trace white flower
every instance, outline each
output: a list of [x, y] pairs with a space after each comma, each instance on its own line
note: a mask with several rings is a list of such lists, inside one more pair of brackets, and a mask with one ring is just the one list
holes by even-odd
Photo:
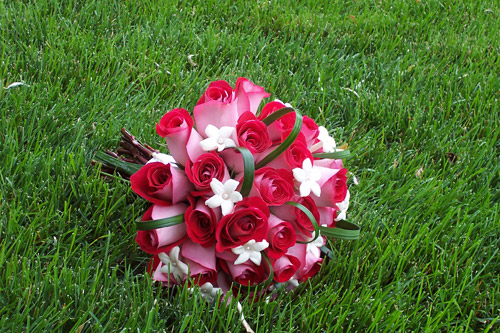
[[293, 287], [298, 287], [299, 285], [299, 284], [298, 280], [292, 277], [292, 279], [291, 277], [289, 281], [288, 279], [288, 284]]
[[[221, 288], [217, 288], [213, 286], [211, 282], [207, 282], [201, 286], [200, 289], [201, 294], [203, 298], [210, 302], [214, 301], [217, 295], [221, 292]], [[195, 288], [189, 288], [189, 290], [191, 294], [194, 292]]]
[[235, 129], [234, 127], [224, 126], [219, 129], [213, 125], [209, 124], [205, 129], [205, 133], [208, 138], [201, 141], [200, 145], [203, 151], [211, 151], [216, 149], [220, 152], [226, 148], [232, 147], [236, 147], [235, 143], [230, 137]]
[[235, 248], [231, 249], [233, 253], [239, 255], [237, 259], [235, 260], [234, 265], [238, 265], [243, 263], [250, 259], [253, 263], [259, 266], [261, 262], [262, 257], [261, 252], [269, 246], [269, 243], [265, 240], [260, 242], [256, 242], [253, 238], [243, 245]]
[[336, 204], [340, 212], [339, 212], [335, 221], [345, 220], [346, 218], [346, 211], [347, 211], [349, 207], [350, 195], [349, 191], [347, 189], [347, 193], [345, 199], [340, 203], [338, 203]]
[[173, 275], [177, 282], [180, 282], [183, 277], [188, 274], [189, 269], [188, 265], [181, 261], [179, 258], [180, 249], [178, 245], [177, 247], [172, 248], [169, 255], [164, 252], [158, 254], [159, 259], [161, 260], [164, 265], [160, 268], [160, 272], [169, 274], [169, 273]]
[[152, 158], [145, 164], [147, 164], [155, 162], [160, 162], [164, 164], [168, 164], [172, 163], [175, 164], [176, 162], [174, 158], [170, 155], [162, 153], [158, 153], [154, 152], [152, 154]]
[[235, 191], [240, 182], [232, 179], [228, 179], [223, 185], [217, 178], [212, 178], [210, 185], [213, 192], [214, 192], [214, 196], [205, 201], [206, 205], [211, 208], [215, 208], [220, 206], [222, 210], [222, 214], [225, 215], [232, 213], [234, 207], [234, 203], [243, 200], [242, 196], [239, 192]]
[[326, 128], [322, 126], [319, 126], [319, 134], [317, 138], [321, 142], [324, 154], [325, 153], [331, 153], [336, 151], [336, 143], [333, 137], [329, 136], [328, 132]]
[[[319, 257], [320, 256], [320, 252], [319, 248], [323, 246], [324, 240], [319, 231], [318, 232], [318, 236], [314, 241], [307, 243], [306, 252], [308, 252], [312, 253], [315, 257]], [[313, 231], [311, 240], [315, 238], [315, 231]]]
[[317, 167], [313, 167], [311, 160], [308, 158], [303, 161], [302, 168], [296, 168], [292, 169], [294, 177], [297, 181], [301, 183], [299, 188], [301, 197], [305, 197], [309, 195], [311, 191], [319, 198], [321, 194], [321, 189], [318, 183], [321, 177], [321, 173]]

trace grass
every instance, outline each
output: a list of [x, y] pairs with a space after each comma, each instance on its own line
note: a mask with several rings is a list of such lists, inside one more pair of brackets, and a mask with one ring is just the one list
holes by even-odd
[[191, 110], [209, 82], [218, 78], [234, 83], [236, 78], [243, 75], [335, 131], [337, 141], [347, 142], [355, 156], [346, 165], [360, 180], [359, 186], [351, 186], [352, 198], [349, 220], [363, 226], [360, 241], [335, 241], [330, 245], [337, 259], [328, 261], [308, 286], [268, 304], [242, 302], [246, 319], [255, 331], [478, 331], [500, 330], [500, 190], [500, 75], [500, 6], [489, 1], [335, 1], [328, 5], [323, 1], [193, 2], [189, 6], [180, 1], [91, 1], [0, 2], [0, 87], [21, 81], [27, 85], [0, 90], [0, 224], [0, 327], [5, 330], [28, 331], [243, 331], [235, 305], [211, 307], [185, 291], [176, 293], [161, 289], [145, 273], [148, 258], [134, 244], [134, 221], [147, 207], [121, 179], [106, 181], [88, 164], [96, 151], [116, 146], [123, 125], [142, 140], [161, 146], [153, 126], [167, 110], [181, 106]]

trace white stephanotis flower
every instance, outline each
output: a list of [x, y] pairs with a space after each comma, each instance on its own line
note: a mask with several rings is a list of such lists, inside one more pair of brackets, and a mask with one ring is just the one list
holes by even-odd
[[222, 126], [220, 129], [210, 124], [205, 128], [205, 133], [208, 138], [201, 141], [200, 144], [202, 150], [207, 151], [211, 151], [217, 149], [218, 153], [226, 148], [236, 147], [235, 142], [230, 138], [235, 128], [227, 126]]
[[311, 160], [308, 158], [303, 161], [302, 168], [296, 168], [292, 169], [295, 180], [301, 183], [299, 188], [301, 197], [305, 197], [309, 195], [311, 191], [319, 198], [321, 194], [321, 189], [318, 183], [321, 177], [321, 173], [318, 168], [313, 166]]
[[[217, 295], [221, 292], [221, 288], [217, 288], [213, 286], [211, 282], [207, 282], [198, 288], [200, 288], [200, 290], [201, 296], [205, 299], [210, 302], [214, 301]], [[195, 288], [189, 288], [190, 293], [193, 294]]]
[[170, 155], [162, 153], [158, 153], [154, 152], [152, 154], [152, 158], [145, 164], [147, 164], [155, 162], [160, 162], [164, 164], [175, 164], [176, 162], [174, 158]]
[[224, 216], [232, 213], [234, 207], [234, 203], [241, 201], [243, 198], [239, 192], [235, 191], [239, 184], [239, 182], [233, 179], [229, 179], [223, 184], [217, 178], [212, 178], [210, 185], [213, 192], [214, 192], [214, 196], [205, 201], [206, 205], [211, 208], [221, 207], [222, 213]]
[[[313, 254], [317, 257], [319, 257], [320, 253], [320, 252], [318, 249], [323, 246], [324, 241], [322, 235], [321, 237], [321, 233], [318, 230], [318, 236], [314, 241], [307, 243], [306, 252], [309, 252]], [[311, 240], [315, 238], [315, 231], [313, 231]], [[325, 226], [327, 225], [322, 225]]]
[[265, 240], [260, 242], [256, 242], [253, 238], [243, 245], [235, 248], [231, 249], [233, 253], [239, 255], [237, 259], [235, 260], [234, 265], [238, 265], [243, 263], [250, 259], [253, 263], [259, 266], [261, 262], [262, 258], [261, 252], [269, 246], [269, 243]]
[[164, 265], [160, 268], [160, 272], [165, 273], [169, 273], [173, 275], [177, 282], [181, 282], [181, 280], [184, 276], [188, 274], [189, 270], [188, 265], [183, 262], [179, 259], [180, 248], [181, 247], [177, 246], [171, 249], [168, 255], [164, 252], [159, 253], [158, 256]]
[[327, 129], [323, 126], [319, 126], [319, 133], [317, 139], [321, 142], [323, 150], [323, 152], [327, 153], [331, 153], [336, 151], [336, 143], [333, 137], [330, 136]]
[[346, 213], [349, 207], [350, 195], [349, 190], [347, 190], [346, 196], [344, 200], [340, 203], [338, 203], [336, 204], [338, 209], [340, 210], [335, 221], [345, 220], [346, 218]]
[[299, 281], [296, 279], [292, 277], [292, 279], [291, 277], [288, 281], [288, 284], [294, 288], [298, 287], [299, 285]]

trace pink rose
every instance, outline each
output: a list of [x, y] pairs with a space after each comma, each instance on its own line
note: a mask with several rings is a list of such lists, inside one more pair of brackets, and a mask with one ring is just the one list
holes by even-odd
[[[325, 170], [326, 168], [319, 167], [322, 171], [322, 178], [318, 182], [321, 188], [321, 195], [319, 198], [314, 195], [312, 196], [317, 206], [324, 207], [335, 207], [335, 204], [344, 201], [347, 193], [347, 176], [346, 178], [347, 170], [345, 168], [338, 170], [331, 169]], [[330, 174], [333, 172], [333, 175]]]
[[215, 250], [215, 246], [205, 247], [195, 243], [191, 240], [187, 240], [182, 244], [181, 253], [184, 259], [183, 260], [189, 267], [190, 276], [195, 284], [201, 286], [207, 282], [214, 284], [217, 282], [217, 274]]
[[[136, 238], [136, 241], [142, 250], [150, 254], [157, 254], [163, 252], [168, 252], [172, 248], [183, 242], [187, 238], [186, 225], [183, 223], [172, 226], [150, 230], [138, 230]], [[170, 206], [152, 205], [143, 216], [142, 221], [154, 220], [161, 219], [183, 214], [187, 207], [184, 203], [180, 203]]]
[[276, 169], [269, 167], [264, 167], [259, 169], [255, 172], [254, 185], [252, 188], [252, 195], [258, 195], [270, 206], [280, 206], [291, 199], [294, 195], [294, 189], [293, 174], [289, 170], [283, 169]]
[[334, 228], [336, 224], [335, 218], [336, 220], [337, 216], [337, 208], [327, 207], [318, 207], [319, 214], [320, 216], [319, 225], [321, 226], [325, 225], [328, 227]]
[[170, 153], [178, 164], [185, 165], [191, 154], [192, 155], [198, 155], [202, 153], [199, 143], [202, 139], [200, 135], [193, 128], [193, 120], [189, 114], [185, 109], [180, 108], [171, 110], [164, 115], [156, 126], [156, 130], [159, 135], [165, 138]]
[[249, 103], [249, 110], [241, 110], [240, 113], [247, 111], [249, 111], [255, 115], [260, 104], [263, 99], [269, 97], [270, 95], [269, 93], [265, 92], [264, 88], [256, 85], [247, 79], [245, 78], [237, 78], [235, 90], [237, 95], [244, 94], [247, 96]]
[[210, 183], [213, 178], [215, 178], [224, 183], [230, 177], [226, 166], [221, 157], [219, 157], [217, 153], [211, 152], [200, 155], [195, 162], [187, 161], [185, 171], [187, 176], [197, 189], [201, 191], [210, 190]]
[[271, 141], [269, 135], [267, 131], [267, 126], [261, 121], [256, 118], [255, 115], [250, 112], [244, 112], [240, 117], [236, 126], [236, 130], [238, 139], [239, 146], [248, 148], [252, 154], [261, 153], [271, 146]]
[[297, 243], [287, 251], [287, 255], [293, 256], [299, 259], [300, 263], [300, 266], [294, 276], [298, 280], [301, 282], [305, 281], [316, 274], [319, 270], [321, 268], [321, 264], [323, 260], [320, 256], [320, 250], [315, 247], [310, 247], [306, 244]]
[[189, 196], [188, 198], [190, 205], [186, 210], [185, 215], [185, 219], [188, 235], [193, 242], [200, 244], [205, 247], [215, 244], [215, 227], [218, 220], [215, 211], [205, 205], [205, 199], [202, 197], [197, 197]]
[[219, 253], [244, 244], [253, 238], [257, 242], [261, 241], [266, 237], [268, 221], [270, 214], [269, 210], [265, 202], [260, 197], [246, 197], [235, 205], [234, 212], [221, 218], [217, 224], [215, 236], [217, 241], [216, 248]]
[[164, 164], [160, 162], [153, 162], [145, 165], [130, 177], [132, 190], [145, 199], [153, 203], [164, 205], [174, 204], [186, 200], [188, 194], [193, 188], [184, 171], [174, 165], [168, 164]]
[[272, 265], [274, 273], [274, 280], [279, 283], [286, 282], [292, 278], [297, 271], [301, 265], [301, 263], [299, 259], [291, 255], [287, 255], [285, 254], [274, 261]]
[[288, 248], [294, 245], [296, 241], [296, 235], [293, 226], [288, 222], [280, 219], [274, 215], [271, 214], [268, 221], [268, 225], [267, 240], [269, 244], [267, 251], [269, 257], [277, 259], [279, 258], [287, 252]]
[[234, 127], [240, 115], [245, 112], [249, 111], [255, 114], [262, 99], [269, 96], [261, 87], [255, 85], [246, 79], [240, 77], [237, 81], [235, 90], [225, 81], [216, 81], [211, 83], [195, 107], [193, 112], [197, 130], [204, 136], [207, 125], [211, 124], [218, 128], [225, 126], [229, 126]]

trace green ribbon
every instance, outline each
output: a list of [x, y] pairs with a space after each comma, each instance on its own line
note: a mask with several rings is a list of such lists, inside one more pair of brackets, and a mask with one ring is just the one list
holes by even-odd
[[315, 234], [315, 237], [311, 240], [306, 242], [300, 241], [296, 241], [296, 243], [306, 244], [315, 241], [318, 237], [320, 233], [319, 232], [320, 230], [317, 222], [314, 216], [310, 210], [306, 207], [303, 205], [296, 202], [290, 201], [285, 203], [292, 206], [293, 206], [299, 209], [306, 214], [306, 215], [310, 220], [313, 225]]
[[241, 154], [243, 158], [244, 166], [244, 172], [243, 181], [240, 189], [240, 193], [243, 197], [247, 197], [249, 194], [253, 185], [254, 178], [255, 174], [255, 165], [252, 153], [246, 148], [242, 147], [234, 147], [234, 149], [238, 150]]
[[136, 226], [137, 230], [150, 230], [162, 228], [172, 226], [183, 223], [184, 221], [184, 214], [174, 216], [170, 217], [161, 219], [144, 221], [136, 221]]
[[344, 159], [350, 157], [351, 155], [349, 150], [344, 150], [346, 151], [338, 151], [331, 153], [318, 153], [312, 154], [314, 158], [315, 157], [320, 158], [339, 159]]
[[283, 153], [295, 140], [299, 134], [302, 126], [302, 115], [297, 111], [289, 107], [285, 107], [274, 112], [261, 121], [268, 126], [274, 121], [291, 112], [295, 112], [296, 116], [294, 126], [292, 130], [285, 140], [276, 148], [256, 164], [256, 170], [266, 165], [275, 159]]
[[355, 224], [342, 220], [337, 222], [335, 228], [323, 227], [319, 227], [320, 232], [324, 236], [328, 236], [346, 240], [358, 240], [360, 236], [360, 227]]

